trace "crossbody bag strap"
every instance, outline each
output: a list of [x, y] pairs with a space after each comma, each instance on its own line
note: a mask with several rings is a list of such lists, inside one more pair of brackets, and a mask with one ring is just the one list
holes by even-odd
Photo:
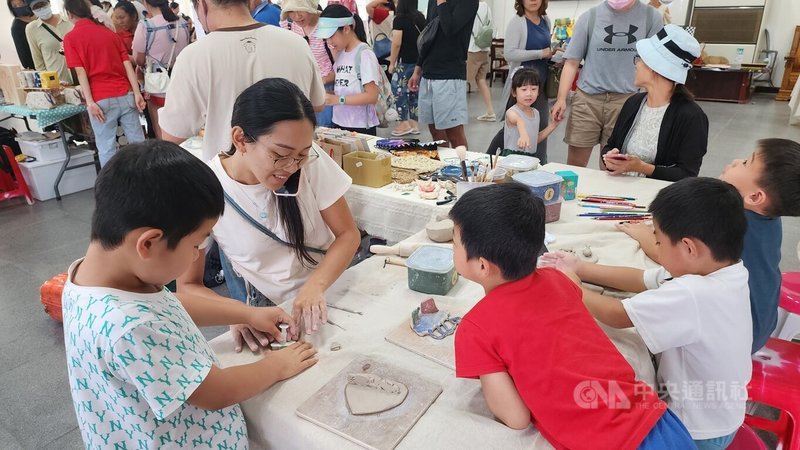
[[[258, 230], [275, 241], [287, 247], [291, 247], [290, 244], [283, 240], [270, 230], [258, 222], [254, 219], [238, 205], [228, 193], [224, 191], [224, 199], [238, 214], [252, 225]], [[313, 252], [325, 255], [326, 251], [319, 249], [305, 246], [305, 250], [309, 252]]]
[[63, 42], [63, 39], [56, 34], [49, 26], [44, 23], [42, 23], [42, 25], [46, 30], [49, 34], [50, 34], [59, 42]]

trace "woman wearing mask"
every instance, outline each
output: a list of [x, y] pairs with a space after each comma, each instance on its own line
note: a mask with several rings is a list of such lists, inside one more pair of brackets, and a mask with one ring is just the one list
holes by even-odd
[[[312, 104], [296, 85], [282, 78], [266, 78], [245, 89], [236, 100], [231, 121], [232, 146], [208, 162], [220, 180], [226, 195], [226, 212], [213, 228], [212, 236], [218, 244], [231, 297], [258, 306], [267, 306], [292, 301], [292, 315], [298, 324], [302, 322], [305, 333], [313, 333], [327, 322], [325, 292], [349, 265], [359, 244], [360, 236], [344, 196], [352, 181], [331, 158], [313, 142], [315, 116]], [[212, 298], [224, 299], [203, 285], [204, 258], [201, 254], [192, 266], [178, 281], [178, 291]], [[267, 336], [246, 326], [233, 326], [236, 351], [241, 351], [244, 343], [253, 350], [268, 343]]]
[[28, 23], [32, 22], [36, 17], [31, 9], [24, 0], [7, 0], [8, 7], [14, 18], [11, 28], [11, 34], [21, 66], [25, 69], [34, 69], [34, 63], [25, 33], [25, 29]]
[[138, 13], [134, 5], [130, 2], [126, 0], [119, 0], [115, 6], [113, 12], [112, 17], [116, 30], [129, 54], [132, 54], [132, 45], [134, 37], [134, 33], [138, 24]]
[[[178, 55], [190, 43], [190, 35], [188, 24], [173, 12], [167, 0], [145, 0], [145, 4], [148, 14], [148, 18], [140, 22], [137, 27], [133, 43], [134, 57], [137, 65], [144, 71], [148, 64], [170, 71]], [[161, 139], [161, 130], [158, 124], [158, 109], [164, 106], [165, 95], [161, 93], [146, 93], [148, 110], [156, 138]]]
[[116, 153], [116, 136], [117, 124], [121, 124], [129, 143], [144, 141], [142, 128], [139, 122], [139, 112], [144, 110], [145, 102], [140, 93], [138, 83], [132, 64], [119, 36], [95, 20], [86, 0], [65, 0], [64, 8], [70, 20], [75, 22], [74, 28], [64, 37], [64, 51], [68, 67], [75, 69], [86, 103], [95, 139], [101, 167]]

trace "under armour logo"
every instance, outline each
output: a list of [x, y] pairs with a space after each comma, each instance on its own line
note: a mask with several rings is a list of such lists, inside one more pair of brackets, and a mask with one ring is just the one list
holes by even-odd
[[608, 26], [603, 29], [606, 31], [607, 35], [604, 39], [605, 43], [612, 44], [613, 37], [618, 36], [627, 36], [628, 40], [627, 44], [629, 45], [637, 41], [637, 39], [633, 34], [639, 29], [634, 25], [629, 25], [629, 32], [614, 32], [613, 25]]

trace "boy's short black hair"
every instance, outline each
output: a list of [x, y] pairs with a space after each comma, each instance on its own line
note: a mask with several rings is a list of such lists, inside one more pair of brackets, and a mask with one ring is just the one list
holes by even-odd
[[534, 196], [530, 188], [519, 183], [506, 183], [486, 186], [468, 191], [458, 200], [449, 213], [450, 217], [459, 228], [460, 238], [468, 259], [483, 257], [499, 267], [505, 279], [510, 281], [517, 280], [529, 275], [535, 271], [538, 256], [544, 242], [545, 222], [544, 201]]
[[128, 233], [140, 227], [150, 227], [162, 230], [170, 249], [174, 249], [184, 237], [198, 229], [204, 220], [216, 218], [223, 214], [224, 203], [222, 186], [210, 167], [178, 145], [163, 141], [150, 140], [121, 147], [99, 173], [95, 186], [95, 209], [92, 219], [91, 240], [99, 242], [104, 249], [111, 250], [121, 245]]
[[759, 140], [757, 144], [756, 157], [763, 161], [763, 171], [757, 183], [767, 194], [767, 206], [765, 214], [770, 217], [791, 216], [800, 216], [800, 143], [787, 139], [772, 138]]
[[674, 244], [686, 237], [698, 239], [708, 246], [715, 260], [721, 262], [734, 262], [739, 260], [742, 253], [744, 236], [747, 226], [741, 194], [731, 184], [717, 179], [704, 177], [693, 177], [680, 180], [662, 189], [650, 205], [649, 210], [661, 230]]

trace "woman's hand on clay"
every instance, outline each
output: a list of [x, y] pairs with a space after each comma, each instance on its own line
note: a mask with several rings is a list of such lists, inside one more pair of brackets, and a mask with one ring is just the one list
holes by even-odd
[[266, 359], [270, 365], [278, 369], [278, 375], [281, 380], [287, 379], [296, 375], [317, 363], [318, 358], [315, 356], [317, 352], [309, 342], [297, 342], [281, 350], [267, 352]]
[[294, 320], [302, 329], [306, 334], [312, 334], [320, 328], [323, 324], [327, 322], [327, 308], [323, 290], [307, 283], [299, 292], [293, 303], [292, 316]]
[[241, 352], [244, 344], [252, 351], [255, 352], [262, 348], [267, 348], [270, 342], [269, 335], [249, 325], [240, 324], [238, 325], [231, 325], [230, 330], [234, 339], [234, 348], [236, 353]]
[[253, 309], [249, 325], [253, 329], [260, 331], [267, 334], [272, 337], [274, 341], [280, 341], [280, 332], [278, 325], [282, 323], [290, 325], [287, 331], [287, 338], [296, 340], [299, 335], [295, 320], [279, 307], [258, 307]]
[[653, 225], [641, 222], [627, 222], [616, 225], [617, 229], [625, 233], [641, 244], [650, 241], [655, 242], [654, 230]]

